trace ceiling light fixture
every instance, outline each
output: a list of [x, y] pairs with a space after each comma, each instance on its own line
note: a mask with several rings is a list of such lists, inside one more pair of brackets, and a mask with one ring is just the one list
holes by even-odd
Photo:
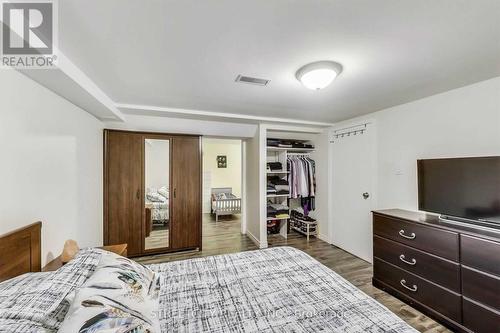
[[341, 64], [331, 61], [318, 61], [306, 65], [302, 67], [296, 72], [296, 76], [297, 80], [303, 84], [307, 88], [313, 90], [319, 90], [324, 88], [331, 84], [337, 76], [341, 73], [343, 68]]

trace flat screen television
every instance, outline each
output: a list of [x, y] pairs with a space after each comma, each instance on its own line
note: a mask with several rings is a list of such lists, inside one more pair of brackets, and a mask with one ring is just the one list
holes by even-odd
[[423, 211], [441, 214], [445, 218], [458, 220], [473, 221], [480, 221], [494, 224], [496, 228], [500, 226], [500, 156], [494, 157], [455, 158], [437, 159], [428, 159], [418, 160], [418, 191], [419, 209]]

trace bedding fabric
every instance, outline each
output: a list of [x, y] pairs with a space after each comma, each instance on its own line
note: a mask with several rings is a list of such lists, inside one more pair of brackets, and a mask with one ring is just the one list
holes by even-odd
[[4, 319], [3, 316], [12, 317], [12, 314], [9, 314], [8, 309], [12, 303], [10, 300], [12, 293], [17, 292], [21, 289], [29, 289], [36, 288], [48, 278], [54, 274], [51, 272], [45, 272], [43, 273], [27, 273], [10, 280], [4, 282], [0, 284], [0, 333], [27, 333], [56, 332], [52, 330], [45, 328], [42, 323], [39, 323], [24, 319]]
[[215, 194], [216, 200], [234, 199], [238, 198], [233, 193], [225, 192], [224, 192], [222, 193]]
[[151, 217], [153, 221], [166, 223], [169, 219], [169, 209], [168, 190], [165, 186], [157, 190], [155, 189], [148, 189], [148, 193], [146, 195], [146, 201], [151, 207]]
[[165, 198], [168, 199], [169, 197], [169, 192], [168, 187], [164, 186], [162, 187], [160, 187], [157, 192]]
[[44, 273], [28, 273], [6, 281], [0, 284], [0, 332], [25, 332], [21, 330], [15, 331], [16, 327], [4, 326], [5, 321], [13, 321], [41, 327], [49, 331], [58, 329], [69, 307], [69, 302], [65, 299], [68, 294], [83, 284], [94, 271], [100, 258], [101, 253], [93, 249], [83, 249], [72, 260], [57, 271]]
[[170, 219], [169, 218], [168, 201], [161, 203], [157, 202], [153, 203], [152, 202], [153, 206], [151, 210], [151, 217], [153, 221], [166, 222]]
[[65, 333], [73, 332], [90, 333], [104, 332], [111, 333], [142, 333], [151, 333], [160, 331], [157, 317], [159, 284], [157, 275], [146, 267], [129, 259], [103, 250], [101, 259], [94, 273], [76, 293], [68, 313], [61, 326], [60, 332]]
[[149, 267], [160, 274], [159, 318], [162, 332], [350, 332], [372, 332], [411, 333], [416, 331], [387, 309], [331, 270], [301, 251], [288, 247], [276, 248], [151, 265]]
[[167, 199], [159, 194], [159, 193], [150, 192], [146, 194], [146, 198], [151, 202], [163, 202]]
[[0, 319], [0, 333], [55, 333], [56, 331], [45, 328], [42, 324], [27, 320], [11, 319]]

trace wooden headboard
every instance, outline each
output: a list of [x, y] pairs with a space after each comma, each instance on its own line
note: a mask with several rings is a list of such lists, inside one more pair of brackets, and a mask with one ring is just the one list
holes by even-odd
[[4, 235], [0, 236], [0, 282], [28, 272], [41, 272], [41, 222], [37, 222], [25, 227], [15, 230]]

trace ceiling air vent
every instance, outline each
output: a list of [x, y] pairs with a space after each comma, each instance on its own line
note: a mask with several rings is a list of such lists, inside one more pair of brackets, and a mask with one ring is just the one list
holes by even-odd
[[266, 86], [270, 81], [270, 80], [258, 78], [250, 77], [248, 76], [238, 75], [235, 81], [238, 82], [257, 85], [264, 86]]

